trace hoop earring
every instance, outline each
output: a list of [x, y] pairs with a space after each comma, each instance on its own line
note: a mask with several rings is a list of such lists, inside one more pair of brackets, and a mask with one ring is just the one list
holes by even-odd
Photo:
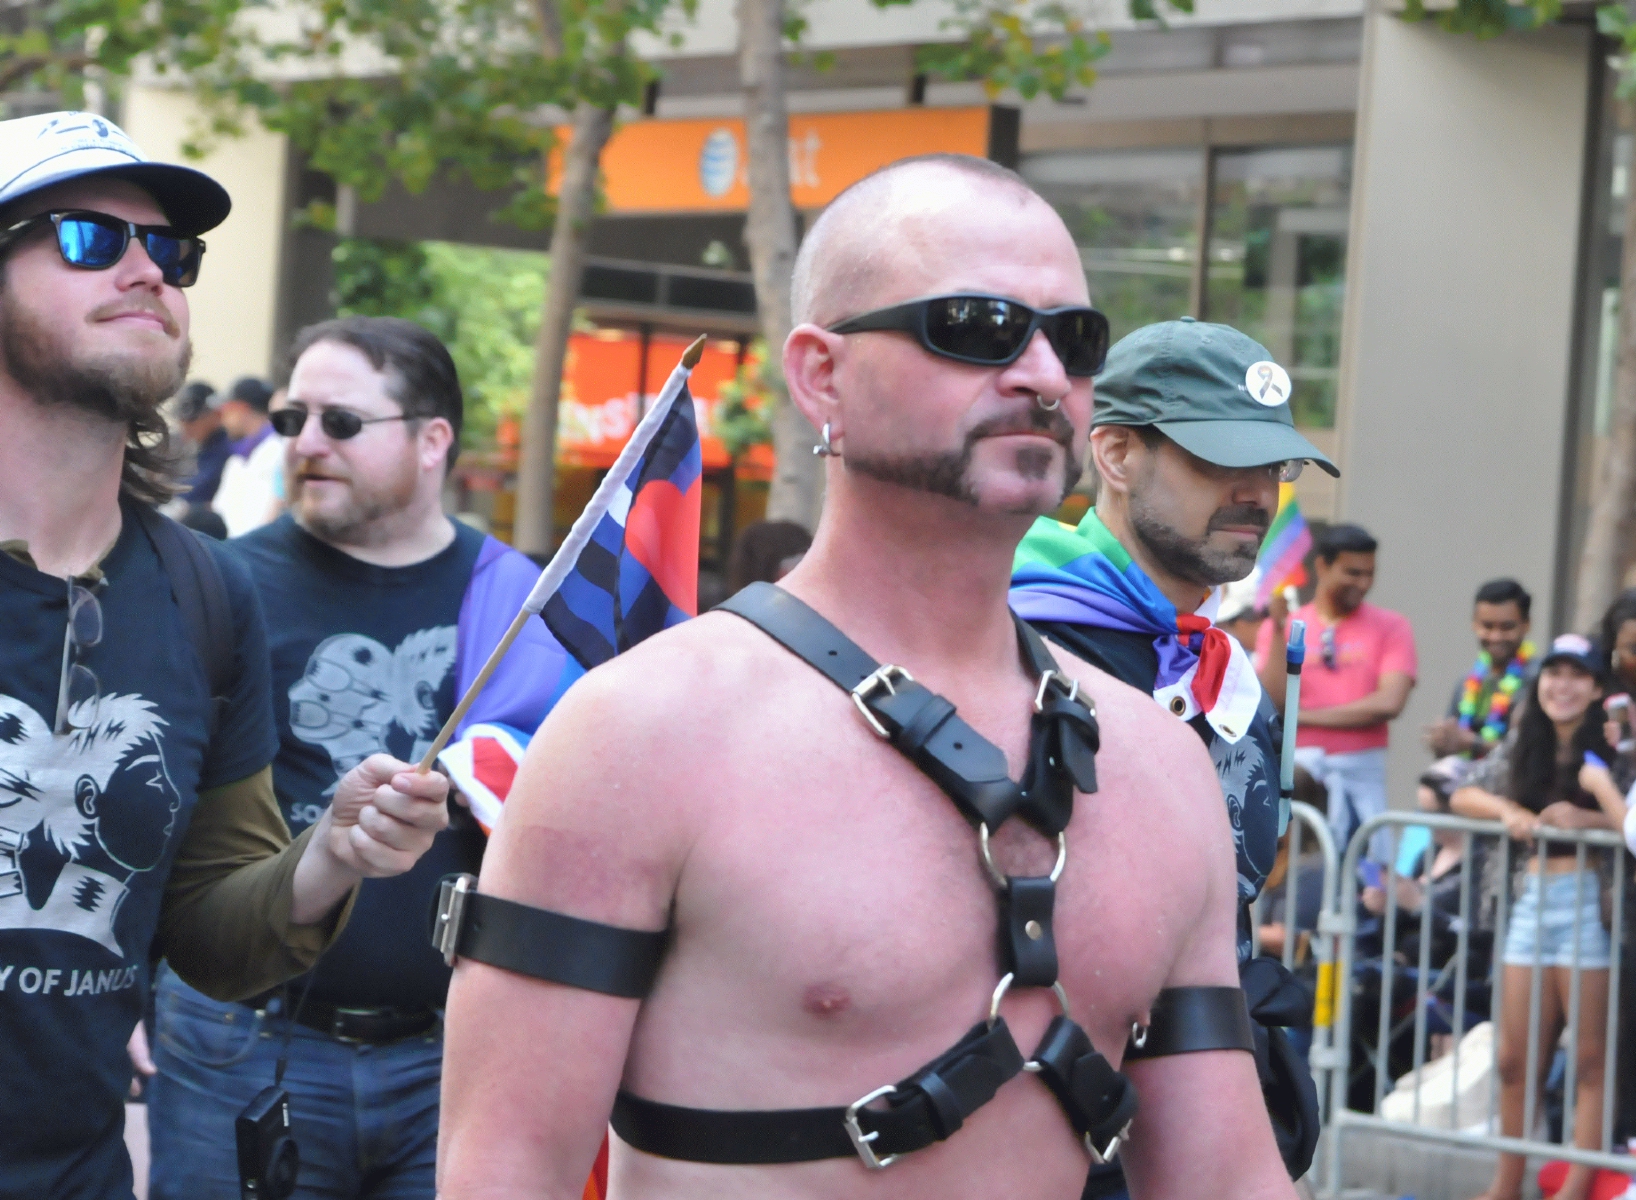
[[833, 446], [831, 440], [831, 423], [825, 422], [820, 433], [821, 442], [813, 447], [813, 454], [820, 457], [838, 457], [838, 453]]
[[1063, 397], [1059, 396], [1055, 397], [1048, 403], [1044, 399], [1043, 395], [1039, 393], [1035, 393], [1036, 403], [1041, 410], [1047, 412], [1052, 412], [1056, 411], [1060, 408]]

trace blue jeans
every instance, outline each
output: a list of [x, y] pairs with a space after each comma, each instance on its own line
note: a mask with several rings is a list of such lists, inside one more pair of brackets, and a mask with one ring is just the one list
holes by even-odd
[[[290, 1093], [293, 1133], [300, 1152], [297, 1199], [433, 1200], [443, 1029], [383, 1045], [350, 1044], [298, 1025], [293, 1030], [283, 1087]], [[247, 1006], [213, 1001], [183, 983], [166, 966], [157, 981], [155, 1059], [158, 1070], [148, 1094], [151, 1149], [150, 1200], [225, 1200], [240, 1195], [233, 1124], [238, 1114], [260, 1091], [271, 1085], [288, 1023], [276, 1016], [262, 1016]]]

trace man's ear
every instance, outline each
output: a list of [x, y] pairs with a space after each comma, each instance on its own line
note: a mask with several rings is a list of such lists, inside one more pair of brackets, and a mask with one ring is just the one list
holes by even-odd
[[445, 417], [433, 417], [424, 422], [417, 438], [417, 455], [423, 469], [441, 469], [447, 461], [447, 452], [454, 439], [452, 426]]
[[816, 430], [830, 424], [832, 440], [838, 442], [843, 434], [835, 376], [836, 366], [835, 353], [844, 340], [814, 324], [803, 323], [792, 330], [783, 348], [783, 364], [786, 387], [791, 400]]
[[1136, 428], [1117, 425], [1102, 425], [1091, 430], [1090, 437], [1090, 456], [1102, 486], [1117, 494], [1128, 495], [1145, 449]]

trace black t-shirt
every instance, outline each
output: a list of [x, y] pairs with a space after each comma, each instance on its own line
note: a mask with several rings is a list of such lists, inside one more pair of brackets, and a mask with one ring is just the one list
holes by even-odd
[[[1247, 908], [1261, 890], [1276, 861], [1279, 832], [1279, 775], [1281, 723], [1265, 692], [1247, 734], [1234, 744], [1218, 736], [1201, 713], [1189, 722], [1210, 751], [1225, 797], [1235, 842], [1240, 910], [1238, 948], [1240, 960], [1248, 959], [1253, 949]], [[1150, 634], [1055, 622], [1035, 622], [1035, 629], [1075, 654], [1145, 694], [1151, 694], [1158, 674], [1158, 655]]]
[[[420, 564], [391, 568], [365, 563], [306, 534], [288, 515], [229, 544], [250, 570], [267, 615], [273, 674], [273, 706], [280, 742], [273, 770], [278, 800], [293, 834], [318, 821], [340, 776], [371, 754], [384, 752], [411, 763], [420, 759], [455, 706], [456, 638], [460, 609], [484, 536], [459, 522], [451, 545]], [[477, 872], [485, 843], [481, 830], [462, 811], [411, 871], [393, 878], [365, 880], [346, 929], [314, 969], [312, 997], [347, 1007], [442, 1007], [451, 973], [429, 941], [429, 914], [439, 878], [451, 872]]]
[[53, 734], [67, 617], [67, 584], [0, 553], [0, 888], [0, 1197], [114, 1198], [130, 1194], [130, 1166], [122, 1140], [123, 1098], [132, 1072], [124, 1046], [142, 1011], [163, 888], [201, 790], [238, 781], [264, 768], [275, 752], [262, 616], [244, 569], [213, 542], [232, 606], [237, 650], [232, 690], [216, 735], [207, 745], [210, 685], [154, 549], [127, 505], [118, 542], [102, 564], [103, 641], [78, 658], [97, 677], [101, 699], [73, 713], [87, 727], [60, 736]]

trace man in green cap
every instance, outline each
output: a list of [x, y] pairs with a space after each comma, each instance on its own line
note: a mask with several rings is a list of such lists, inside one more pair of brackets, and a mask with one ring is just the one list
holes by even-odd
[[[1011, 607], [1046, 636], [1156, 700], [1193, 727], [1211, 751], [1235, 834], [1240, 902], [1239, 958], [1244, 965], [1253, 951], [1247, 910], [1273, 866], [1286, 816], [1279, 805], [1278, 718], [1242, 645], [1213, 625], [1220, 586], [1249, 576], [1277, 505], [1279, 483], [1294, 479], [1308, 460], [1337, 475], [1335, 466], [1293, 427], [1290, 376], [1259, 343], [1231, 327], [1185, 319], [1142, 327], [1115, 344], [1095, 385], [1090, 449], [1100, 482], [1096, 505], [1075, 528], [1041, 517], [1018, 548]], [[1296, 1137], [1274, 1120], [1288, 1163], [1299, 1157]], [[1257, 989], [1244, 979], [1254, 1010]]]

